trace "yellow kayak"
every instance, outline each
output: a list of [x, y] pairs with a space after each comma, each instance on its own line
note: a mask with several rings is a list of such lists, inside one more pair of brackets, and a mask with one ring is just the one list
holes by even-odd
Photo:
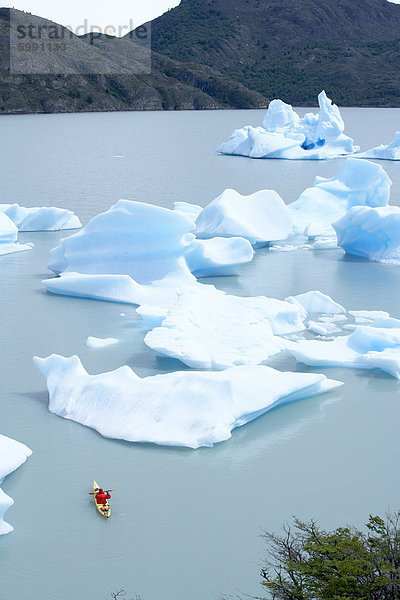
[[[94, 495], [94, 499], [97, 510], [103, 517], [107, 519], [110, 517], [111, 513], [111, 508], [107, 500], [105, 504], [98, 504], [96, 498], [96, 496]], [[96, 494], [100, 491], [100, 487], [94, 479], [93, 484], [93, 488], [94, 494]]]

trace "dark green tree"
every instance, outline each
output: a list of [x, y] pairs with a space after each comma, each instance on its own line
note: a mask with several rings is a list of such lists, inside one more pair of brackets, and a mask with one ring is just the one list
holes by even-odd
[[264, 536], [268, 544], [268, 556], [265, 566], [261, 571], [262, 585], [269, 591], [269, 598], [279, 600], [400, 600], [400, 513], [388, 514], [385, 519], [375, 516], [370, 516], [364, 532], [352, 527], [342, 527], [330, 532], [320, 529], [315, 521], [305, 522], [295, 519], [293, 526], [287, 525], [283, 527], [283, 533], [278, 535], [266, 532]]

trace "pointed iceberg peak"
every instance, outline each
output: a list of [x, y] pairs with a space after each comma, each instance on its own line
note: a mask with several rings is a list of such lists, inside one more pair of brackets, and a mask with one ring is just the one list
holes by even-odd
[[344, 134], [345, 126], [338, 107], [331, 100], [323, 89], [318, 97], [320, 111], [315, 114], [310, 112], [301, 117], [293, 110], [292, 106], [278, 99], [272, 100], [269, 106], [263, 122], [263, 127], [255, 127], [248, 126], [235, 130], [228, 141], [220, 146], [218, 151], [224, 154], [230, 154], [246, 156], [253, 158], [270, 158], [314, 160], [320, 160], [354, 153], [358, 151], [359, 147], [354, 146], [352, 139]]
[[291, 124], [298, 123], [300, 119], [299, 115], [293, 110], [292, 106], [279, 99], [273, 99], [269, 105], [264, 120], [263, 125], [266, 131], [275, 131], [286, 127]]

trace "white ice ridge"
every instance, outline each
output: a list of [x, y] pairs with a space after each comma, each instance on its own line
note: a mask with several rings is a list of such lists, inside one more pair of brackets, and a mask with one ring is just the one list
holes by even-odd
[[235, 130], [227, 142], [222, 144], [218, 149], [219, 153], [247, 156], [254, 158], [309, 159], [327, 159], [335, 156], [351, 154], [357, 151], [359, 147], [353, 145], [353, 140], [344, 134], [344, 123], [337, 106], [331, 102], [323, 90], [318, 97], [319, 106], [320, 110], [318, 114], [308, 113], [302, 118], [287, 104], [280, 100], [273, 100], [270, 104], [264, 120], [263, 127], [246, 126], [240, 129]]
[[[26, 446], [12, 439], [0, 434], [0, 485], [6, 476], [14, 471], [23, 464], [28, 457], [32, 454], [31, 450]], [[15, 502], [0, 489], [0, 535], [8, 533], [13, 530], [12, 526], [7, 523], [3, 520], [4, 515], [8, 508]]]
[[51, 260], [49, 268], [62, 277], [43, 281], [48, 290], [56, 293], [115, 301], [129, 302], [134, 304], [151, 303], [167, 304], [174, 300], [176, 287], [184, 283], [196, 285], [196, 279], [191, 270], [198, 276], [213, 275], [223, 275], [236, 271], [238, 266], [252, 259], [253, 253], [251, 246], [246, 240], [213, 239], [208, 244], [197, 240], [191, 232], [195, 226], [192, 220], [179, 211], [175, 211], [143, 203], [126, 200], [121, 200], [107, 212], [96, 216], [78, 233], [62, 240], [59, 246], [51, 251]]
[[18, 230], [16, 226], [10, 218], [4, 213], [0, 212], [0, 256], [2, 255], [14, 253], [22, 251], [31, 250], [33, 246], [30, 244], [21, 244], [17, 242], [18, 236]]
[[245, 424], [277, 406], [331, 390], [343, 384], [319, 374], [283, 373], [266, 366], [237, 367], [220, 372], [178, 372], [141, 378], [127, 366], [100, 375], [88, 375], [77, 356], [66, 358], [56, 355], [45, 358], [34, 358], [34, 362], [46, 378], [49, 392], [49, 410], [63, 417], [93, 428], [106, 437], [126, 440], [132, 442], [146, 442], [170, 446], [207, 447], [230, 438], [232, 429]]
[[256, 365], [285, 349], [290, 342], [280, 336], [305, 329], [301, 308], [295, 304], [265, 297], [242, 297], [229, 295], [210, 286], [195, 287], [182, 287], [178, 292], [178, 299], [166, 312], [150, 306], [142, 306], [137, 310], [145, 319], [145, 324], [158, 325], [145, 336], [145, 343], [160, 355], [176, 358], [192, 368], [223, 369], [239, 365]]
[[358, 326], [351, 335], [344, 337], [338, 337], [333, 341], [302, 340], [292, 345], [287, 351], [299, 361], [305, 364], [315, 366], [336, 366], [369, 369], [376, 368], [384, 370], [400, 380], [400, 328], [391, 326], [387, 327], [367, 326]]
[[378, 146], [361, 153], [358, 153], [354, 156], [357, 158], [368, 158], [375, 159], [390, 160], [395, 161], [400, 160], [400, 131], [396, 132], [394, 141], [387, 145], [382, 144]]
[[343, 248], [347, 254], [359, 256], [378, 262], [400, 262], [400, 208], [393, 206], [386, 206], [375, 208], [364, 206], [358, 206], [353, 208], [334, 224], [339, 246]]
[[118, 343], [119, 340], [115, 338], [99, 338], [91, 336], [89, 336], [86, 341], [86, 345], [90, 348], [96, 349], [99, 348], [107, 347], [116, 343]]
[[197, 216], [195, 234], [201, 238], [211, 238], [215, 236], [229, 237], [238, 236], [245, 238], [254, 246], [262, 246], [271, 241], [286, 239], [292, 232], [292, 219], [290, 211], [278, 193], [272, 190], [262, 190], [247, 196], [243, 196], [233, 189], [226, 189], [223, 193], [204, 208]]
[[333, 223], [344, 216], [353, 206], [365, 206], [378, 207], [388, 205], [390, 194], [391, 181], [387, 174], [381, 166], [375, 163], [367, 161], [359, 161], [353, 158], [348, 158], [335, 176], [328, 179], [317, 177], [314, 182], [314, 186], [305, 190], [296, 201], [289, 205], [289, 209], [292, 214], [294, 232], [315, 237], [319, 235], [334, 235]]
[[70, 210], [54, 207], [36, 207], [28, 208], [22, 207], [17, 204], [0, 204], [0, 211], [6, 214], [15, 224], [19, 231], [48, 231], [70, 229], [76, 229], [82, 226], [77, 216]]

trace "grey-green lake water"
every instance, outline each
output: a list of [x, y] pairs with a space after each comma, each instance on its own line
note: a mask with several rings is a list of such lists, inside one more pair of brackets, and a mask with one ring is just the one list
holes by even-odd
[[[292, 515], [317, 519], [326, 529], [349, 523], [362, 525], [370, 514], [400, 508], [400, 480], [395, 475], [400, 451], [400, 382], [381, 372], [333, 368], [315, 369], [347, 384], [333, 393], [284, 406], [233, 432], [232, 439], [210, 449], [188, 450], [127, 443], [105, 439], [92, 430], [49, 413], [45, 381], [32, 363], [32, 355], [78, 354], [89, 372], [98, 373], [128, 364], [142, 376], [186, 368], [174, 360], [157, 358], [143, 343], [144, 333], [132, 306], [51, 295], [45, 292], [40, 281], [48, 275], [49, 251], [69, 232], [20, 234], [20, 241], [33, 241], [36, 247], [30, 252], [0, 257], [0, 354], [1, 377], [0, 432], [27, 444], [34, 452], [28, 462], [4, 481], [3, 488], [16, 502], [6, 515], [16, 531], [0, 538], [0, 599], [101, 600], [120, 587], [147, 600], [212, 600], [223, 594], [260, 594], [259, 570], [264, 554], [263, 529], [276, 530]], [[25, 206], [52, 205], [73, 209], [84, 223], [123, 197], [172, 208], [174, 200], [205, 205], [229, 186], [247, 194], [263, 188], [274, 188], [290, 203], [319, 175], [330, 178], [343, 162], [255, 160], [217, 155], [215, 150], [237, 126], [261, 124], [264, 111], [206, 112], [122, 113], [16, 116], [1, 117], [2, 202], [17, 202]], [[400, 268], [347, 257], [339, 251], [272, 253], [264, 248], [238, 277], [207, 279], [221, 289], [241, 295], [265, 295], [280, 298], [318, 288], [349, 309], [383, 309], [400, 318]], [[347, 132], [365, 149], [392, 140], [399, 123], [399, 109], [343, 109]], [[108, 523], [97, 515], [88, 495], [93, 477], [105, 486], [120, 489], [112, 497], [113, 517]], [[400, 164], [381, 161], [393, 181], [391, 204], [400, 205]], [[89, 335], [119, 338], [120, 344], [97, 350], [90, 349], [84, 344]], [[313, 371], [290, 359], [278, 359], [273, 365], [286, 370]]]

